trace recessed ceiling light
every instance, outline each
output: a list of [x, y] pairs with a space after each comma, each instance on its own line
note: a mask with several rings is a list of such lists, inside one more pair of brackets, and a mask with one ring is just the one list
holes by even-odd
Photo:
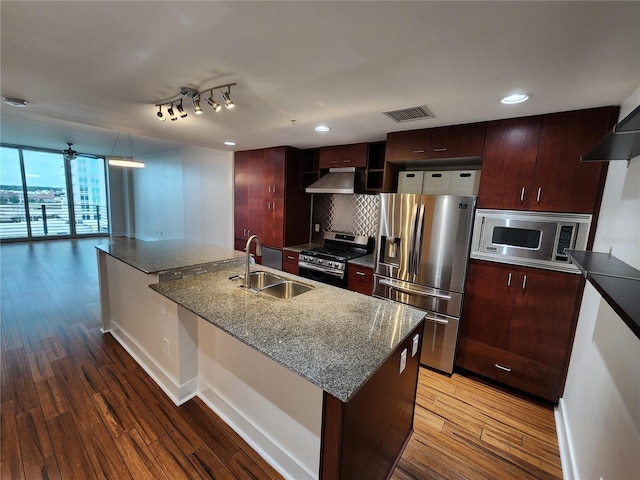
[[324, 125], [320, 125], [316, 127], [315, 126], [315, 130], [319, 132], [326, 132], [330, 131], [330, 128]]
[[516, 104], [521, 103], [526, 101], [530, 98], [529, 94], [523, 93], [525, 94], [514, 94], [504, 97], [501, 99], [501, 103], [506, 104]]
[[8, 104], [8, 105], [16, 107], [26, 107], [29, 102], [27, 100], [15, 98], [9, 98], [2, 96], [4, 103]]
[[237, 144], [236, 142], [230, 141], [224, 141], [224, 144], [228, 146], [236, 146]]

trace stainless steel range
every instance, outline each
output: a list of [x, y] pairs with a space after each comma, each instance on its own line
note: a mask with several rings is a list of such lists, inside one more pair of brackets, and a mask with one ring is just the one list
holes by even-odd
[[324, 235], [323, 246], [317, 248], [300, 251], [298, 264], [300, 276], [336, 286], [346, 288], [347, 282], [347, 262], [352, 259], [369, 254], [373, 251], [373, 238], [368, 236], [352, 235], [354, 234], [327, 231]]

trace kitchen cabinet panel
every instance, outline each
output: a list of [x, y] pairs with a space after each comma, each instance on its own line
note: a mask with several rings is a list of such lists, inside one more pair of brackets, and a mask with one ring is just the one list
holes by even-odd
[[263, 237], [260, 239], [263, 245], [277, 248], [278, 245], [281, 249], [283, 247], [284, 225], [284, 200], [281, 199], [263, 198], [262, 213], [263, 211]]
[[431, 146], [431, 129], [423, 129], [407, 131], [387, 133], [386, 152], [385, 156], [386, 161], [397, 162], [402, 162], [420, 160], [428, 160]]
[[528, 206], [532, 179], [534, 174], [542, 124], [542, 116], [527, 117], [488, 122], [482, 164], [482, 176], [480, 182], [478, 196], [478, 208], [511, 209], [524, 209]]
[[581, 156], [587, 153], [608, 133], [615, 123], [618, 112], [617, 106], [591, 109], [545, 115], [542, 128], [530, 203], [530, 209], [541, 211], [554, 211], [592, 213], [596, 209], [604, 182], [607, 166], [606, 162], [598, 163], [580, 162]]
[[262, 194], [263, 198], [284, 198], [285, 182], [285, 150], [280, 148], [269, 148], [264, 150], [263, 157], [263, 190]]
[[349, 263], [348, 265], [347, 278], [347, 288], [349, 290], [371, 296], [373, 291], [373, 269], [371, 268]]
[[472, 260], [469, 265], [458, 352], [456, 364], [461, 367], [554, 402], [558, 400], [561, 393], [572, 346], [581, 292], [585, 282], [580, 275]]
[[474, 157], [482, 157], [485, 140], [486, 122], [479, 123], [442, 127], [432, 128], [430, 147], [429, 159], [451, 158]]
[[367, 143], [357, 143], [359, 144], [341, 145], [325, 147], [321, 147], [319, 151], [319, 167], [322, 169], [344, 167], [366, 167], [368, 151], [368, 147]]
[[263, 172], [262, 151], [257, 151], [236, 152], [234, 166], [234, 198], [235, 202], [234, 219], [234, 238], [239, 239], [245, 239], [254, 234], [262, 236], [262, 192]]
[[298, 268], [299, 253], [288, 250], [283, 250], [283, 271], [296, 275], [299, 275], [299, 266]]

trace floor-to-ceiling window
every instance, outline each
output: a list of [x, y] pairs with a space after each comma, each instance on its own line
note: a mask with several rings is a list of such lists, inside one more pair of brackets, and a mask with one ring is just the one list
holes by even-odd
[[105, 158], [81, 157], [66, 160], [60, 152], [11, 146], [2, 146], [0, 152], [0, 240], [65, 237], [106, 234], [110, 231], [109, 224]]

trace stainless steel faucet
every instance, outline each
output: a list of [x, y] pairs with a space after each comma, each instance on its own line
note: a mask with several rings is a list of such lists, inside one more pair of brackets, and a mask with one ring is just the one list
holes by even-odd
[[251, 244], [255, 239], [256, 243], [256, 256], [262, 256], [261, 245], [260, 241], [257, 235], [253, 235], [248, 238], [246, 245], [246, 252], [245, 275], [244, 279], [245, 281], [245, 288], [250, 289], [250, 260], [251, 256], [250, 251]]

